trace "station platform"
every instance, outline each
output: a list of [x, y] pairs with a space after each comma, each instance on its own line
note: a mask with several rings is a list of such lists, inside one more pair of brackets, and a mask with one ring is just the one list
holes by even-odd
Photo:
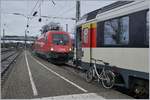
[[1, 93], [2, 99], [38, 99], [59, 100], [67, 100], [65, 99], [74, 100], [81, 100], [85, 99], [88, 100], [109, 99], [135, 99], [125, 94], [123, 94], [115, 90], [111, 89], [107, 89], [103, 88], [101, 84], [97, 84], [96, 82], [91, 83], [87, 83], [84, 78], [85, 77], [81, 77], [81, 73], [77, 72], [72, 68], [67, 67], [69, 66], [63, 65], [55, 65], [34, 55], [33, 55], [28, 51], [23, 51], [17, 59], [15, 64], [9, 74], [8, 78], [7, 78], [2, 86]]

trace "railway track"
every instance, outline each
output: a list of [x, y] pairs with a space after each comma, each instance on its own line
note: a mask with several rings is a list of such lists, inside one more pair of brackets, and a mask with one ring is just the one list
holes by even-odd
[[20, 51], [14, 50], [4, 49], [6, 50], [2, 49], [1, 54], [1, 76], [3, 77], [4, 74], [9, 68], [12, 63], [16, 61], [15, 60], [18, 56], [20, 53]]
[[1, 52], [3, 53], [8, 51], [12, 51], [12, 49], [8, 48], [1, 48]]

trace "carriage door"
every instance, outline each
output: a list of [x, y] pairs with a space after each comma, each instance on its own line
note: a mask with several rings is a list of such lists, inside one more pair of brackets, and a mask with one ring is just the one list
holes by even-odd
[[86, 63], [84, 64], [89, 64], [85, 66], [89, 66], [91, 63], [91, 61], [93, 49], [94, 48], [96, 47], [96, 23], [88, 23], [83, 25], [82, 26], [82, 46], [84, 54], [83, 55], [85, 56], [82, 57], [82, 61]]
[[84, 66], [88, 67], [90, 62], [91, 62], [91, 55], [92, 57], [91, 53], [92, 55], [91, 50], [91, 41], [90, 43], [91, 39], [91, 29], [90, 31], [91, 24], [89, 23], [85, 23], [87, 24], [82, 25], [82, 45], [83, 53], [84, 53], [82, 58], [82, 62], [84, 62]]
[[77, 67], [79, 65], [81, 65], [81, 60], [83, 55], [82, 48], [82, 36], [81, 38], [82, 32], [82, 28], [81, 27], [77, 27], [76, 32], [76, 63]]

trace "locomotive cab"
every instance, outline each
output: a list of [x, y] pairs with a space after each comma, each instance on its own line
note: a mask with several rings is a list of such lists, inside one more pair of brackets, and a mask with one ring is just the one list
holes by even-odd
[[50, 55], [51, 60], [55, 60], [54, 61], [56, 60], [62, 62], [67, 62], [68, 60], [73, 58], [73, 53], [71, 40], [69, 34], [64, 32], [52, 32], [50, 36], [51, 37], [50, 42], [51, 42], [50, 51], [49, 55]]

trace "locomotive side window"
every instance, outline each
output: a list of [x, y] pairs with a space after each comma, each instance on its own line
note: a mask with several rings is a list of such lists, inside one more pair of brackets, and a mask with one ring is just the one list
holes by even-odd
[[123, 17], [121, 18], [115, 19], [107, 21], [104, 23], [104, 44], [107, 45], [125, 45], [129, 43], [129, 17]]

